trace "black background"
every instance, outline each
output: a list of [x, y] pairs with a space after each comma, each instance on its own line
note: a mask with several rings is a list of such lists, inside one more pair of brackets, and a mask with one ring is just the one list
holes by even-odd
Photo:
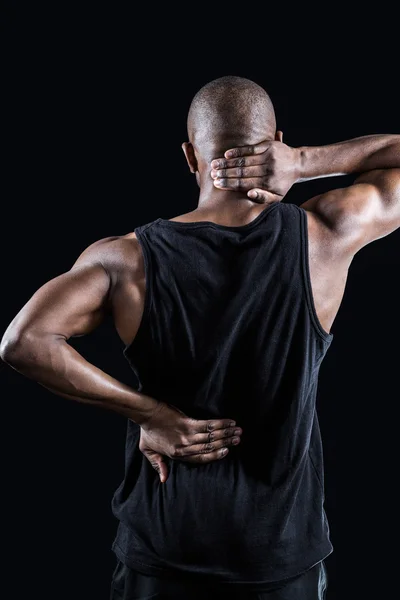
[[[278, 124], [288, 145], [319, 145], [370, 133], [400, 133], [396, 55], [387, 40], [372, 43], [367, 31], [358, 42], [344, 25], [330, 33], [324, 26], [290, 41], [280, 32], [274, 41], [259, 30], [250, 43], [224, 45], [219, 35], [221, 22], [195, 33], [190, 25], [184, 32], [171, 23], [137, 20], [109, 8], [75, 13], [28, 10], [19, 3], [8, 3], [2, 22], [2, 223], [1, 332], [40, 285], [69, 268], [86, 245], [104, 236], [124, 234], [158, 217], [168, 218], [195, 208], [198, 193], [179, 146], [186, 138], [186, 114], [193, 94], [208, 81], [228, 73], [248, 77], [266, 88], [275, 104]], [[364, 248], [354, 259], [341, 309], [333, 327], [334, 339], [321, 370], [318, 404], [326, 461], [326, 507], [335, 552], [326, 560], [331, 585], [327, 600], [389, 596], [396, 587], [397, 571], [391, 545], [397, 541], [398, 401], [400, 272], [399, 231]], [[123, 417], [59, 398], [2, 364], [0, 384], [3, 413], [3, 547], [6, 551], [3, 579], [17, 599], [36, 595], [42, 599], [107, 600], [114, 559], [110, 549], [117, 524], [111, 513], [110, 500], [122, 477], [125, 425]], [[110, 322], [104, 324], [96, 333], [74, 343], [90, 361], [127, 383], [136, 384], [121, 354], [122, 346]], [[290, 191], [289, 200], [298, 204], [321, 191], [351, 183], [348, 177], [299, 184]]]

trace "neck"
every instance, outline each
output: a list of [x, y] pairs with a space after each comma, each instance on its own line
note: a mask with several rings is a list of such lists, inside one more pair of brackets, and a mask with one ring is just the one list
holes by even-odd
[[[231, 216], [245, 216], [255, 208], [260, 210], [261, 206], [259, 202], [254, 202], [248, 197], [246, 192], [238, 192], [234, 191], [217, 189], [214, 185], [209, 172], [201, 176], [200, 181], [200, 192], [197, 212], [211, 213], [220, 215]], [[262, 204], [264, 206], [270, 203], [281, 199], [281, 197], [276, 195], [271, 195], [271, 200]]]

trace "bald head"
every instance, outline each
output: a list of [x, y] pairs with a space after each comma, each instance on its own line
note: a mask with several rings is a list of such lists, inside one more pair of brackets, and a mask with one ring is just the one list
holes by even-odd
[[276, 124], [274, 108], [266, 91], [257, 84], [247, 79], [231, 76], [227, 76], [212, 81], [199, 90], [193, 99], [190, 108], [188, 118], [188, 136], [196, 152], [200, 154], [203, 159], [208, 160], [232, 147], [255, 144], [267, 139], [274, 139], [276, 131]]

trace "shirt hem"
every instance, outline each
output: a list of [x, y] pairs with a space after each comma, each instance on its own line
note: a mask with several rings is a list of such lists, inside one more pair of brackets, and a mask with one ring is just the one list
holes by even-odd
[[317, 547], [310, 556], [310, 561], [307, 566], [297, 570], [289, 576], [277, 579], [254, 580], [240, 579], [230, 579], [223, 576], [194, 573], [186, 571], [172, 570], [144, 563], [133, 558], [127, 555], [118, 544], [115, 540], [112, 546], [112, 550], [116, 556], [125, 566], [142, 574], [167, 579], [180, 580], [189, 579], [192, 581], [196, 579], [205, 583], [213, 583], [219, 586], [237, 586], [244, 587], [250, 591], [269, 591], [267, 586], [284, 585], [299, 577], [319, 563], [327, 558], [333, 551], [333, 547], [330, 541], [325, 542]]

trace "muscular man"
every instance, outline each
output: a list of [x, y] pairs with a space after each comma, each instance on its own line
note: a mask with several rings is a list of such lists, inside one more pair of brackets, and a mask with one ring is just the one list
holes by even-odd
[[[274, 110], [267, 93], [254, 82], [226, 76], [208, 84], [195, 95], [188, 117], [189, 142], [182, 147], [201, 190], [197, 209], [170, 220], [156, 219], [123, 236], [103, 239], [88, 247], [69, 271], [42, 286], [11, 323], [2, 340], [1, 357], [13, 367], [61, 396], [114, 410], [128, 418], [125, 478], [113, 497], [113, 511], [120, 523], [113, 547], [117, 557], [111, 599], [156, 598], [216, 598], [302, 600], [324, 598], [326, 586], [325, 558], [333, 551], [324, 507], [323, 455], [315, 403], [319, 368], [333, 338], [330, 330], [342, 300], [349, 266], [355, 254], [364, 246], [400, 227], [400, 135], [375, 135], [323, 147], [289, 148], [276, 130]], [[138, 390], [127, 387], [86, 361], [68, 342], [71, 337], [90, 333], [110, 311], [125, 347], [124, 354], [141, 381]], [[319, 195], [300, 206], [281, 201], [294, 183], [312, 178], [350, 173], [360, 174], [352, 186]]]

